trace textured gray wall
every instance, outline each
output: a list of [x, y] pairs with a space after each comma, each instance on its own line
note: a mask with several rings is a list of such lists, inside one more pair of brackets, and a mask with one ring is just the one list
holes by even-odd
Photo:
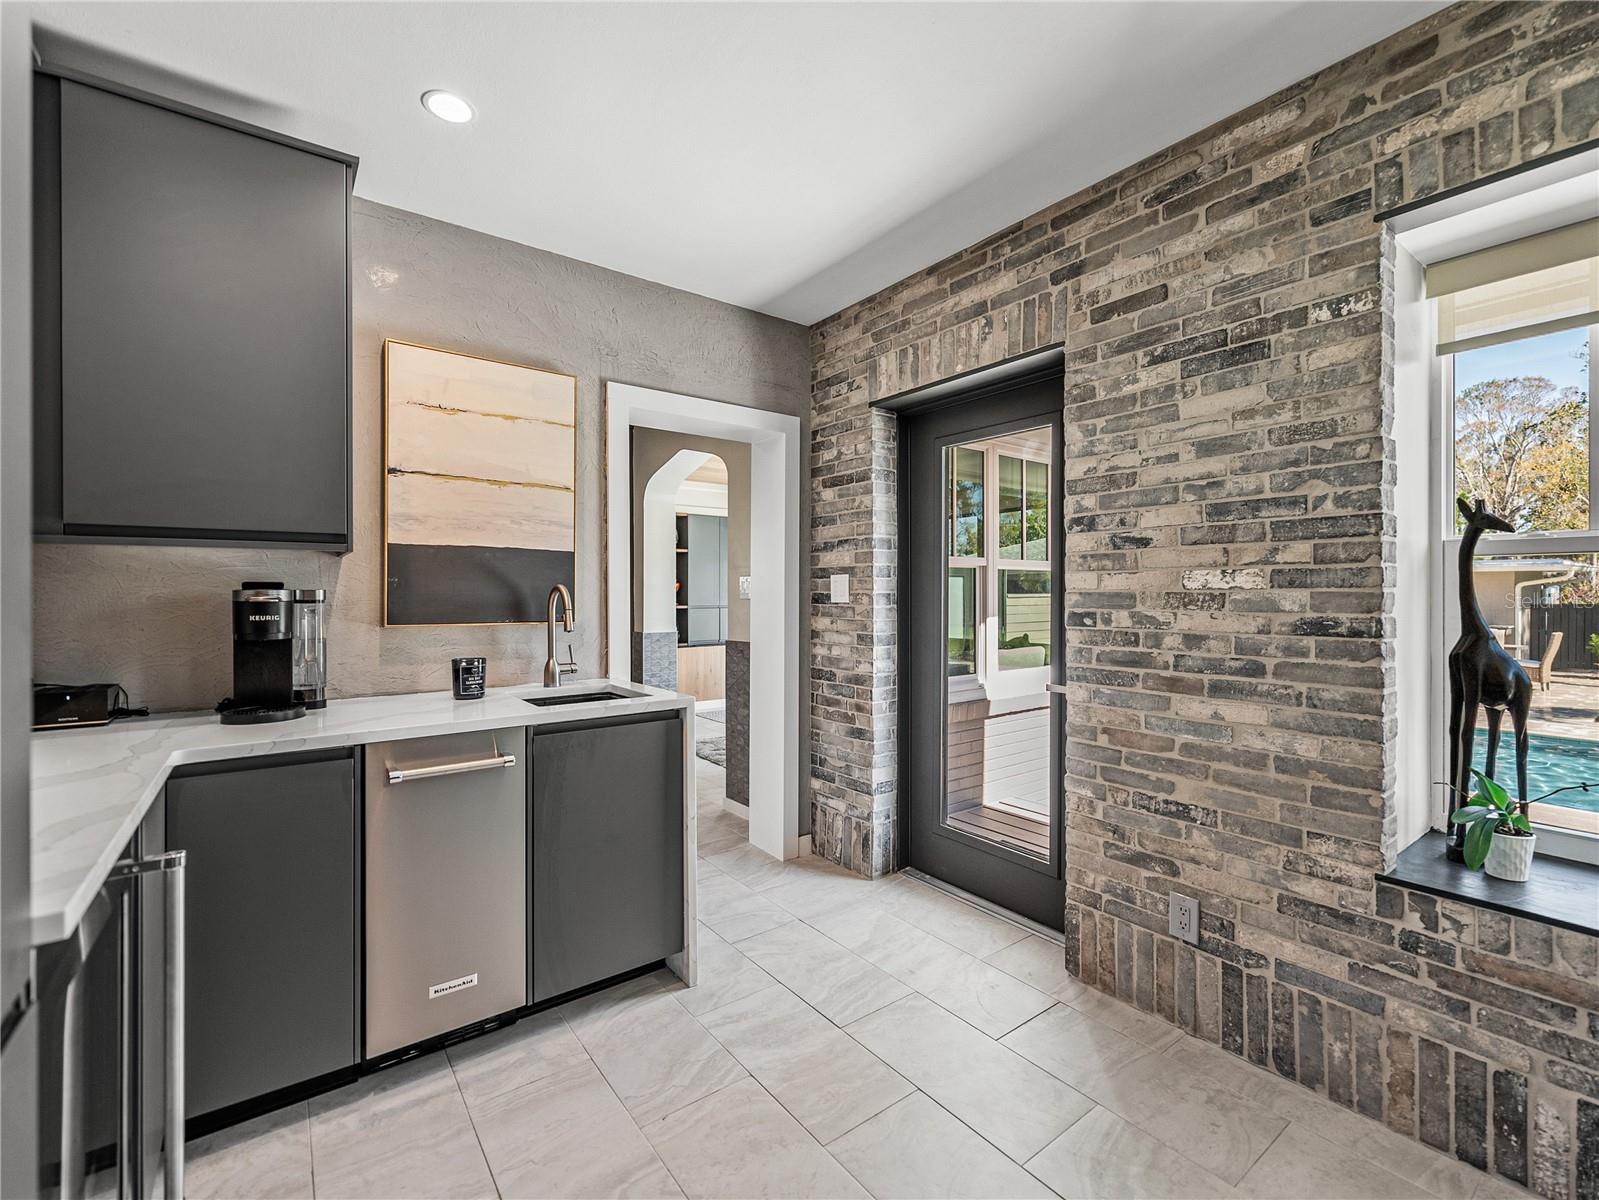
[[[281, 578], [291, 586], [323, 586], [331, 591], [330, 690], [333, 697], [447, 689], [452, 655], [485, 654], [492, 685], [538, 680], [545, 645], [544, 626], [382, 628], [382, 344], [386, 336], [566, 372], [578, 377], [578, 484], [575, 654], [582, 675], [596, 675], [603, 666], [603, 381], [622, 382], [804, 416], [809, 404], [809, 350], [804, 327], [406, 212], [356, 200], [353, 212], [355, 550], [343, 558], [318, 552], [43, 545], [35, 547], [35, 678], [41, 681], [118, 681], [152, 710], [210, 707], [232, 686], [228, 592], [245, 578]], [[619, 670], [626, 672], [630, 647], [623, 646]]]

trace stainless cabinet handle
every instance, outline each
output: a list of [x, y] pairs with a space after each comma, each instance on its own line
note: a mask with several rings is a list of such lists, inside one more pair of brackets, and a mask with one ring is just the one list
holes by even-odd
[[[186, 1064], [185, 1044], [186, 928], [185, 850], [174, 850], [143, 859], [120, 861], [113, 866], [109, 879], [122, 880], [160, 871], [165, 877], [164, 933], [165, 937], [165, 1034], [167, 1055], [165, 1064], [164, 1195], [171, 1200], [181, 1200], [184, 1194], [186, 1100], [184, 1091]], [[132, 1114], [127, 1108], [132, 1093], [124, 1085], [121, 1124], [126, 1139], [132, 1129]], [[126, 1162], [130, 1143], [125, 1139], [121, 1150]], [[124, 1045], [132, 1033], [124, 1030]]]
[[514, 754], [497, 754], [488, 758], [410, 768], [386, 767], [388, 781], [391, 785], [422, 779], [476, 771], [507, 768], [515, 766], [517, 759]]

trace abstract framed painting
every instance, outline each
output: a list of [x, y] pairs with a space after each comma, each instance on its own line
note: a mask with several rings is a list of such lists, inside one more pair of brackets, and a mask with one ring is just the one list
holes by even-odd
[[574, 582], [576, 475], [576, 380], [573, 376], [387, 339], [384, 344], [385, 480], [385, 626], [415, 626], [542, 622], [550, 587]]

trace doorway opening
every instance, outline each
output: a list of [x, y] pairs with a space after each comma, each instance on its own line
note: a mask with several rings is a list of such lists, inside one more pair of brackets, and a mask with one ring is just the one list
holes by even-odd
[[1047, 927], [1063, 928], [1063, 816], [1064, 702], [1061, 694], [1063, 549], [1062, 374], [1057, 357], [1049, 367], [999, 382], [983, 381], [900, 414], [900, 521], [902, 815], [907, 832], [907, 865]]
[[[740, 738], [727, 722], [725, 751], [730, 767], [736, 756], [743, 756], [748, 843], [774, 858], [793, 858], [801, 852], [800, 819], [800, 421], [797, 417], [623, 384], [607, 383], [607, 672], [613, 679], [648, 678], [632, 669], [647, 644], [676, 668], [678, 650], [694, 650], [714, 622], [722, 644], [724, 718], [743, 688], [748, 698], [748, 735]], [[714, 455], [727, 470], [726, 603], [715, 589], [696, 594], [691, 580], [683, 611], [672, 604], [670, 624], [657, 618], [637, 625], [634, 612], [643, 612], [644, 559], [634, 551], [648, 545], [642, 512], [644, 486], [656, 480], [658, 471], [683, 449], [698, 449], [705, 458], [678, 461], [672, 476], [662, 476], [655, 494], [674, 498], [663, 510], [673, 529], [652, 542], [675, 556], [667, 577], [676, 579], [678, 492]], [[680, 439], [646, 464], [643, 445], [658, 435]], [[740, 537], [736, 509], [740, 496], [748, 496], [746, 532]], [[732, 795], [734, 771], [728, 771], [727, 809], [740, 802]], [[690, 829], [688, 853], [692, 856], [697, 829]], [[634, 488], [636, 453], [640, 488]], [[696, 772], [707, 761], [695, 758]]]
[[748, 686], [749, 602], [737, 583], [749, 579], [749, 446], [666, 431], [636, 428], [632, 431], [633, 544], [634, 572], [632, 680], [695, 698], [695, 747], [703, 801], [709, 793], [741, 819], [747, 817], [749, 775], [748, 744], [750, 698]]

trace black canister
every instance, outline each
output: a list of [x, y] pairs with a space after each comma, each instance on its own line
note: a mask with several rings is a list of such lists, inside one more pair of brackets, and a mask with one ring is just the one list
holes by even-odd
[[452, 659], [452, 684], [454, 697], [458, 700], [478, 699], [484, 697], [486, 686], [486, 659], [482, 657], [461, 657]]

